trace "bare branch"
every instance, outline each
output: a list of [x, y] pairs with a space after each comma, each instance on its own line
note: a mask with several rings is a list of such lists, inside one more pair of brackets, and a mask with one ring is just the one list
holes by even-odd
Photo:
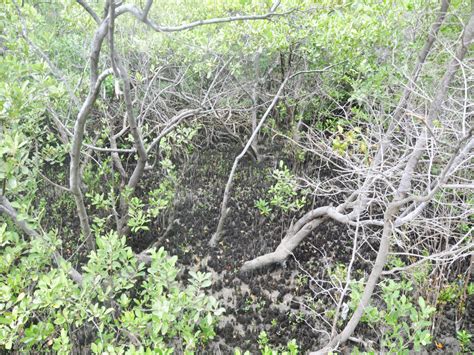
[[97, 24], [100, 24], [101, 21], [99, 17], [91, 7], [83, 0], [76, 0], [76, 2], [84, 8], [91, 16]]
[[289, 11], [282, 13], [269, 12], [262, 15], [250, 15], [234, 16], [195, 21], [190, 23], [177, 26], [161, 26], [147, 17], [148, 11], [147, 12], [139, 10], [136, 6], [129, 4], [124, 4], [117, 8], [116, 12], [117, 16], [127, 13], [131, 14], [157, 32], [177, 32], [186, 30], [205, 25], [219, 24], [240, 21], [270, 20], [273, 17], [281, 17], [289, 14], [294, 11]]

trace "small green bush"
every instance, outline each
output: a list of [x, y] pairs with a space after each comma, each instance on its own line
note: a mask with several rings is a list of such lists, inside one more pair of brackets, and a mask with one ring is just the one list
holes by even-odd
[[[376, 306], [374, 304], [367, 306], [360, 321], [380, 330], [380, 341], [381, 351], [389, 353], [407, 353], [411, 350], [419, 351], [431, 342], [431, 320], [436, 308], [427, 304], [423, 297], [416, 297], [412, 282], [403, 277], [399, 280], [388, 279], [381, 283], [381, 304]], [[350, 281], [349, 301], [346, 306], [350, 312], [355, 311], [361, 299], [365, 285], [364, 279]], [[337, 265], [330, 273], [330, 277], [333, 283], [340, 286], [345, 278], [346, 270], [345, 265]], [[334, 316], [334, 310], [329, 310], [325, 315]], [[356, 354], [359, 349], [355, 349]]]
[[2, 223], [0, 230], [0, 349], [24, 352], [41, 352], [53, 350], [60, 354], [67, 354], [78, 345], [76, 335], [81, 329], [92, 334], [91, 351], [95, 353], [136, 351], [158, 350], [162, 353], [173, 353], [175, 346], [180, 346], [186, 352], [195, 351], [215, 335], [214, 327], [218, 318], [223, 312], [215, 298], [206, 295], [202, 290], [211, 285], [210, 274], [190, 273], [188, 286], [183, 285], [176, 279], [179, 271], [176, 265], [177, 258], [168, 256], [163, 248], [151, 251], [151, 264], [147, 266], [139, 262], [130, 248], [125, 245], [125, 237], [118, 237], [114, 232], [97, 239], [98, 250], [90, 253], [88, 262], [83, 268], [83, 282], [81, 286], [68, 279], [66, 265], [60, 268], [49, 268], [51, 251], [60, 245], [60, 241], [48, 236], [49, 243], [23, 240], [15, 231]]
[[255, 202], [255, 206], [264, 217], [270, 215], [272, 211], [272, 207], [280, 210], [284, 212], [297, 211], [304, 207], [306, 201], [306, 197], [302, 193], [299, 188], [295, 177], [286, 165], [280, 159], [279, 164], [279, 168], [273, 169], [272, 176], [275, 182], [268, 191], [268, 200], [264, 199], [260, 199]]

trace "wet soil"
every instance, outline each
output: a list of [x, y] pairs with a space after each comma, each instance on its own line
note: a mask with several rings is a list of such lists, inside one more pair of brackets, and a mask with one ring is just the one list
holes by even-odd
[[[294, 254], [282, 265], [278, 265], [253, 273], [241, 274], [240, 269], [244, 262], [274, 250], [284, 236], [293, 219], [298, 218], [298, 213], [285, 214], [278, 212], [263, 218], [254, 206], [256, 200], [264, 197], [272, 183], [271, 172], [283, 157], [274, 149], [263, 162], [257, 163], [249, 157], [242, 161], [236, 174], [225, 232], [217, 247], [211, 249], [208, 244], [216, 229], [223, 192], [233, 160], [240, 151], [233, 149], [213, 150], [198, 151], [177, 170], [184, 171], [171, 215], [156, 221], [150, 232], [137, 236], [132, 242], [132, 247], [139, 252], [158, 240], [159, 245], [163, 245], [171, 255], [176, 255], [183, 269], [182, 278], [187, 279], [189, 270], [209, 271], [213, 277], [212, 293], [227, 310], [218, 325], [216, 338], [207, 347], [206, 353], [232, 353], [236, 347], [255, 353], [259, 352], [257, 339], [262, 330], [267, 332], [270, 342], [274, 348], [283, 348], [290, 340], [295, 339], [303, 353], [316, 349], [328, 340], [327, 328], [327, 311], [335, 308], [335, 300], [323, 291], [328, 288], [329, 271], [339, 264], [348, 264], [352, 251], [352, 237], [345, 226], [329, 221], [323, 224], [296, 249]], [[355, 274], [361, 278], [370, 272], [369, 260], [374, 260], [377, 241], [367, 240], [358, 251], [365, 258], [358, 258], [353, 268]], [[378, 332], [366, 325], [360, 324], [355, 336], [376, 344]], [[312, 208], [337, 202], [324, 198], [319, 198], [309, 203], [299, 215]], [[319, 178], [329, 177], [335, 172], [319, 170]], [[348, 342], [342, 351], [347, 352], [359, 344]], [[445, 342], [447, 348], [456, 349], [456, 343], [449, 340]], [[447, 334], [453, 335], [452, 327], [446, 326]], [[151, 183], [155, 179], [151, 176], [143, 179]], [[166, 235], [159, 239], [166, 229]]]
[[[353, 237], [344, 225], [329, 221], [322, 224], [301, 244], [284, 264], [273, 266], [257, 272], [244, 274], [239, 271], [244, 262], [274, 250], [280, 242], [292, 222], [309, 209], [338, 202], [325, 197], [318, 197], [311, 201], [299, 212], [284, 213], [276, 211], [267, 217], [261, 216], [253, 204], [260, 198], [264, 198], [272, 183], [271, 172], [282, 158], [291, 169], [291, 163], [277, 147], [262, 152], [266, 158], [258, 163], [249, 157], [242, 160], [235, 176], [229, 214], [222, 239], [216, 248], [210, 248], [208, 244], [217, 226], [223, 193], [234, 158], [239, 152], [239, 147], [197, 150], [187, 160], [175, 162], [181, 175], [173, 208], [153, 221], [149, 231], [133, 236], [129, 243], [137, 253], [153, 245], [164, 246], [171, 255], [176, 255], [183, 270], [180, 277], [185, 280], [192, 269], [211, 273], [213, 278], [212, 288], [208, 292], [218, 299], [227, 310], [217, 326], [217, 337], [200, 353], [219, 354], [231, 354], [236, 347], [258, 354], [258, 336], [262, 330], [266, 331], [272, 348], [282, 348], [294, 338], [303, 354], [327, 343], [331, 320], [327, 312], [336, 308], [336, 301], [325, 290], [330, 289], [329, 274], [339, 264], [347, 265], [351, 258]], [[442, 347], [438, 348], [433, 344], [427, 348], [431, 352], [458, 353], [461, 349], [455, 333], [461, 327], [474, 335], [474, 298], [467, 299], [462, 313], [453, 305], [444, 305], [432, 335]], [[358, 250], [361, 257], [356, 259], [353, 275], [360, 279], [370, 273], [370, 261], [374, 260], [378, 244], [377, 240], [366, 240]], [[307, 160], [304, 166], [296, 167], [308, 174], [323, 179], [333, 177], [336, 171], [321, 166], [318, 162]], [[356, 330], [355, 337], [376, 345], [380, 331], [361, 323]], [[66, 231], [77, 229], [77, 218], [61, 215], [61, 220], [51, 219], [56, 227]], [[155, 172], [148, 172], [144, 179], [143, 191], [148, 191], [158, 186], [160, 179]], [[59, 198], [47, 208], [74, 211], [73, 201], [69, 198]], [[360, 343], [348, 342], [340, 351], [349, 352], [356, 346], [363, 349]], [[69, 250], [66, 244], [62, 254], [69, 256]]]
[[[294, 213], [284, 214], [277, 212], [268, 217], [262, 217], [254, 206], [256, 200], [264, 197], [272, 183], [271, 173], [280, 157], [271, 154], [263, 162], [257, 163], [249, 157], [242, 161], [235, 176], [229, 214], [223, 236], [217, 247], [211, 249], [208, 244], [216, 229], [223, 192], [234, 157], [238, 154], [237, 150], [217, 150], [197, 152], [186, 164], [191, 166], [182, 178], [172, 216], [173, 226], [165, 238], [159, 241], [171, 255], [178, 255], [178, 261], [184, 268], [183, 278], [187, 278], [188, 270], [199, 270], [209, 272], [213, 275], [212, 294], [220, 300], [227, 312], [218, 325], [217, 336], [208, 348], [209, 353], [231, 353], [237, 347], [254, 353], [258, 351], [257, 339], [262, 330], [266, 331], [273, 346], [285, 346], [291, 339], [296, 339], [302, 350], [314, 349], [327, 339], [314, 331], [321, 321], [313, 317], [312, 312], [307, 305], [314, 297], [314, 285], [318, 276], [325, 276], [328, 267], [338, 262], [347, 263], [351, 250], [351, 243], [344, 226], [333, 223], [327, 223], [297, 249], [294, 256], [282, 265], [277, 265], [258, 272], [243, 274], [239, 271], [244, 262], [275, 249], [285, 234], [293, 218], [299, 217]], [[143, 250], [157, 238], [167, 227], [158, 223], [151, 230], [159, 231], [137, 236], [132, 247], [137, 251]], [[310, 203], [315, 206], [328, 204], [332, 201], [322, 199]]]

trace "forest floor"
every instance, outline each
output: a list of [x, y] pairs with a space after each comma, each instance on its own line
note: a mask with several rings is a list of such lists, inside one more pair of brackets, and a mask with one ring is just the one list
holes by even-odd
[[[241, 162], [236, 176], [224, 236], [217, 247], [211, 249], [208, 244], [216, 228], [223, 192], [234, 157], [239, 153], [235, 148], [218, 151], [214, 149], [197, 151], [177, 169], [184, 172], [171, 217], [172, 223], [171, 230], [164, 219], [156, 220], [150, 231], [136, 236], [131, 245], [138, 252], [157, 242], [171, 254], [178, 256], [178, 262], [183, 268], [182, 278], [187, 280], [190, 269], [210, 272], [213, 277], [212, 293], [227, 310], [218, 326], [216, 339], [208, 346], [208, 353], [233, 353], [233, 349], [238, 348], [258, 353], [258, 336], [263, 329], [268, 335], [270, 344], [276, 348], [283, 348], [291, 339], [295, 339], [302, 352], [316, 349], [327, 341], [328, 335], [320, 330], [329, 328], [317, 314], [335, 308], [334, 303], [322, 290], [331, 286], [321, 283], [338, 264], [347, 264], [351, 258], [352, 242], [345, 226], [330, 222], [324, 223], [296, 249], [294, 255], [283, 265], [279, 265], [249, 274], [242, 274], [239, 269], [245, 261], [274, 250], [284, 236], [295, 214], [277, 214], [263, 218], [254, 206], [256, 200], [263, 197], [272, 183], [271, 174], [281, 156], [278, 149], [271, 152], [269, 158], [260, 163], [247, 159]], [[457, 352], [459, 345], [456, 339], [456, 311], [447, 305], [435, 331], [436, 340], [446, 345], [441, 351]], [[357, 336], [367, 341], [377, 341], [377, 333], [381, 332], [361, 323], [357, 329]], [[465, 327], [474, 333], [474, 301], [471, 297], [466, 307]], [[368, 260], [374, 260], [378, 241], [369, 241], [359, 251]], [[353, 266], [360, 278], [370, 272], [370, 264], [359, 261]], [[326, 198], [309, 202], [314, 207], [331, 203]], [[341, 351], [349, 352], [357, 344], [350, 342]], [[143, 178], [151, 184], [156, 184], [151, 176]], [[318, 173], [331, 175], [330, 170]], [[437, 351], [433, 344], [429, 350]]]
[[[258, 336], [264, 330], [273, 349], [284, 348], [290, 340], [295, 339], [302, 353], [319, 348], [327, 342], [328, 334], [320, 331], [331, 327], [322, 316], [335, 309], [335, 302], [326, 291], [333, 286], [327, 282], [338, 265], [347, 265], [351, 258], [353, 241], [345, 226], [331, 221], [323, 223], [295, 249], [294, 254], [282, 265], [275, 265], [257, 272], [242, 274], [240, 269], [244, 262], [274, 250], [284, 236], [291, 223], [309, 209], [334, 202], [325, 197], [318, 197], [297, 213], [275, 212], [263, 218], [255, 206], [255, 201], [266, 196], [267, 191], [274, 182], [271, 175], [281, 158], [291, 169], [290, 159], [286, 159], [282, 147], [275, 146], [263, 152], [266, 158], [259, 164], [247, 156], [242, 160], [235, 176], [229, 214], [222, 239], [215, 248], [210, 248], [208, 243], [216, 229], [225, 185], [234, 159], [240, 148], [236, 145], [220, 149], [197, 149], [186, 159], [177, 159], [177, 170], [181, 174], [174, 205], [167, 214], [157, 218], [146, 232], [141, 232], [129, 239], [130, 244], [137, 253], [154, 245], [163, 246], [170, 255], [177, 255], [181, 279], [186, 282], [190, 270], [212, 273], [213, 280], [212, 289], [206, 291], [217, 298], [227, 311], [218, 324], [216, 338], [206, 347], [205, 354], [232, 354], [235, 347], [258, 354]], [[427, 351], [443, 353], [460, 353], [460, 345], [455, 335], [460, 326], [474, 335], [474, 297], [470, 296], [462, 311], [457, 304], [439, 304], [432, 331], [433, 339], [444, 346], [438, 350], [434, 344], [428, 346]], [[70, 258], [74, 250], [75, 237], [69, 233], [79, 229], [73, 199], [51, 195], [55, 189], [46, 189], [50, 197], [44, 227], [48, 230], [55, 227], [63, 238], [63, 254]], [[371, 265], [367, 260], [374, 260], [378, 244], [378, 240], [367, 240], [358, 251], [365, 259], [358, 258], [352, 267], [357, 280], [369, 274]], [[305, 165], [297, 167], [298, 172], [322, 179], [329, 178], [336, 173], [314, 161], [306, 161]], [[355, 336], [366, 343], [377, 342], [383, 330], [362, 323], [357, 327]], [[158, 186], [160, 178], [153, 172], [144, 177], [143, 191], [148, 191]], [[340, 351], [349, 352], [360, 344], [349, 341]], [[451, 269], [465, 270], [468, 265], [451, 265]], [[434, 294], [435, 290], [423, 289], [424, 295]], [[78, 256], [84, 262], [86, 255]]]

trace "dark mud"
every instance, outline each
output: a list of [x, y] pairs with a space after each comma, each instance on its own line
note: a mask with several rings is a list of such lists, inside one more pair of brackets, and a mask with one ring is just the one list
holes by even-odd
[[[328, 278], [328, 269], [339, 263], [348, 263], [351, 257], [352, 240], [345, 226], [330, 222], [323, 224], [295, 250], [294, 256], [282, 265], [276, 265], [261, 271], [243, 275], [239, 270], [244, 262], [275, 249], [285, 234], [293, 219], [299, 217], [294, 213], [286, 214], [278, 213], [263, 218], [254, 206], [256, 200], [263, 197], [272, 183], [271, 173], [280, 157], [274, 155], [259, 164], [249, 158], [241, 162], [236, 176], [224, 236], [217, 247], [209, 248], [208, 243], [217, 225], [223, 192], [233, 160], [239, 152], [234, 150], [220, 151], [213, 150], [197, 152], [187, 164], [193, 165], [182, 178], [173, 212], [169, 220], [175, 221], [170, 231], [160, 242], [172, 255], [177, 255], [179, 262], [185, 269], [182, 277], [187, 278], [187, 271], [199, 269], [213, 274], [212, 294], [220, 300], [227, 311], [218, 326], [216, 339], [209, 345], [209, 352], [229, 353], [236, 347], [256, 353], [258, 349], [257, 339], [262, 330], [266, 331], [273, 346], [284, 347], [291, 339], [296, 339], [301, 351], [313, 350], [327, 341], [327, 335], [318, 331], [327, 328], [315, 314], [335, 306], [326, 294], [320, 294], [320, 280]], [[136, 238], [132, 246], [137, 251], [142, 250], [152, 243], [168, 227], [157, 222], [150, 232]], [[335, 202], [325, 198], [310, 202], [305, 210]], [[333, 172], [319, 171], [319, 176], [329, 175]], [[362, 271], [366, 265], [360, 263], [355, 267]], [[366, 255], [374, 254], [369, 247]]]
[[[326, 344], [327, 334], [320, 331], [329, 328], [318, 315], [324, 315], [327, 310], [335, 308], [334, 300], [322, 291], [329, 286], [321, 281], [329, 279], [329, 270], [340, 264], [347, 265], [351, 258], [353, 238], [345, 226], [330, 221], [323, 224], [296, 249], [294, 255], [282, 265], [276, 265], [261, 271], [243, 275], [239, 270], [245, 261], [274, 250], [284, 236], [292, 221], [311, 208], [338, 202], [324, 197], [310, 201], [302, 212], [288, 214], [276, 213], [269, 217], [262, 217], [254, 206], [256, 200], [264, 197], [272, 183], [271, 172], [284, 157], [279, 149], [271, 149], [263, 162], [258, 163], [249, 158], [242, 160], [236, 175], [230, 205], [231, 211], [228, 217], [223, 237], [217, 248], [209, 248], [208, 243], [216, 229], [223, 192], [234, 157], [238, 154], [237, 150], [218, 150], [196, 152], [191, 160], [178, 169], [185, 172], [182, 178], [172, 216], [174, 223], [170, 232], [160, 243], [172, 254], [177, 255], [184, 269], [183, 278], [187, 278], [187, 271], [199, 269], [213, 274], [212, 294], [220, 300], [226, 309], [226, 313], [218, 326], [216, 339], [208, 347], [208, 353], [232, 353], [236, 347], [258, 353], [258, 337], [262, 329], [266, 331], [273, 346], [283, 348], [291, 339], [295, 339], [303, 353]], [[455, 336], [460, 321], [452, 318], [447, 307], [442, 311], [440, 327], [433, 333], [434, 339], [442, 340], [445, 352], [457, 352], [460, 348]], [[378, 241], [366, 240], [358, 251], [364, 258], [357, 258], [353, 268], [355, 276], [367, 276], [370, 271], [369, 261], [375, 259]], [[463, 313], [464, 328], [473, 332], [474, 299], [470, 298]], [[377, 343], [377, 331], [361, 323], [354, 336]], [[317, 168], [319, 179], [329, 178], [335, 174], [334, 170]], [[309, 161], [306, 166], [299, 167], [307, 172], [319, 164]], [[359, 344], [348, 342], [342, 351], [347, 352]], [[429, 350], [437, 351], [433, 344]], [[166, 226], [156, 227], [163, 231]]]
[[[292, 222], [309, 209], [338, 202], [325, 197], [314, 198], [301, 212], [285, 214], [277, 212], [268, 217], [262, 217], [254, 206], [256, 200], [264, 197], [272, 183], [271, 172], [277, 166], [279, 159], [286, 159], [279, 148], [265, 151], [266, 159], [259, 163], [248, 157], [241, 161], [236, 175], [230, 202], [231, 211], [228, 217], [222, 240], [216, 248], [209, 248], [208, 243], [217, 226], [224, 187], [235, 156], [239, 153], [238, 149], [198, 150], [187, 161], [175, 162], [181, 175], [174, 206], [151, 224], [150, 230], [130, 237], [130, 244], [137, 253], [153, 245], [163, 246], [172, 255], [176, 255], [183, 270], [181, 277], [186, 280], [190, 270], [200, 270], [212, 273], [213, 283], [211, 292], [227, 310], [218, 325], [216, 337], [203, 352], [230, 354], [237, 347], [258, 354], [258, 336], [262, 330], [267, 332], [271, 344], [274, 348], [283, 347], [294, 338], [303, 353], [323, 346], [329, 337], [324, 331], [330, 327], [320, 315], [324, 316], [328, 310], [335, 309], [335, 301], [323, 290], [329, 288], [329, 272], [339, 264], [347, 265], [351, 258], [353, 237], [345, 226], [329, 221], [321, 225], [300, 245], [286, 262], [251, 274], [241, 274], [240, 269], [244, 262], [274, 250], [280, 242]], [[472, 296], [466, 300], [464, 309], [460, 311], [457, 305], [446, 305], [439, 307], [432, 338], [443, 346], [439, 349], [432, 345], [427, 348], [430, 352], [457, 353], [462, 351], [456, 337], [456, 331], [463, 328], [474, 334], [474, 300]], [[67, 257], [74, 256], [76, 237], [66, 235], [79, 228], [74, 203], [70, 196], [50, 189], [44, 193], [48, 196], [45, 207], [49, 217], [46, 229], [56, 228], [65, 241], [62, 253]], [[378, 245], [376, 240], [365, 240], [358, 252], [365, 258], [358, 258], [353, 267], [353, 275], [360, 279], [371, 271], [369, 261], [374, 259]], [[307, 161], [304, 166], [294, 168], [321, 179], [333, 177], [336, 171], [322, 167], [317, 162]], [[361, 323], [356, 330], [355, 337], [377, 344], [377, 335], [380, 331]], [[148, 191], [158, 186], [160, 178], [154, 171], [143, 178], [144, 187], [136, 193]], [[360, 344], [349, 342], [341, 350], [347, 353]], [[77, 264], [86, 257], [80, 251], [75, 253]], [[291, 159], [287, 163], [291, 168]]]

